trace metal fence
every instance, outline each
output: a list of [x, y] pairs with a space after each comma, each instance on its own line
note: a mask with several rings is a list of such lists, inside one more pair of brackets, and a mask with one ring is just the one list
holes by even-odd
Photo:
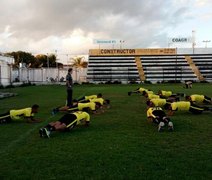
[[[53, 82], [51, 83], [58, 82], [64, 82], [67, 74], [67, 69], [49, 68], [21, 68], [17, 69], [14, 69], [12, 72], [12, 77], [11, 81], [14, 82], [21, 82], [25, 83], [29, 82], [36, 83], [46, 83]], [[86, 81], [86, 69], [75, 69], [74, 67], [72, 76], [74, 81], [77, 82], [81, 83]]]

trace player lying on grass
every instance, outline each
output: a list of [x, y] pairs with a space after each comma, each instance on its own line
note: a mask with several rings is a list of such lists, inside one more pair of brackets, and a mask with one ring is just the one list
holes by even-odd
[[101, 93], [100, 93], [96, 95], [83, 96], [82, 98], [74, 100], [76, 102], [82, 102], [87, 101], [92, 99], [101, 98], [103, 97]]
[[196, 104], [211, 104], [212, 102], [212, 98], [209, 97], [204, 95], [194, 94], [193, 95], [187, 96], [185, 98], [186, 100]]
[[172, 101], [167, 101], [169, 100], [158, 98], [160, 99], [151, 99], [146, 101], [146, 103], [148, 107], [146, 108], [153, 107], [159, 107], [163, 108], [167, 110], [168, 109], [171, 102], [174, 102]]
[[192, 88], [192, 81], [186, 81], [183, 86], [183, 88], [189, 89], [187, 88]]
[[168, 109], [169, 109], [168, 115], [171, 116], [173, 115], [175, 111], [188, 111], [194, 114], [200, 114], [205, 111], [212, 111], [212, 108], [210, 107], [203, 107], [197, 106], [197, 105], [187, 101], [181, 101], [177, 102], [174, 102], [170, 104]]
[[0, 123], [8, 123], [12, 121], [16, 121], [24, 119], [25, 121], [30, 123], [33, 122], [40, 122], [40, 120], [38, 119], [34, 119], [34, 115], [37, 113], [38, 113], [39, 106], [36, 104], [31, 107], [27, 108], [14, 110], [10, 110], [9, 112], [2, 114], [0, 114]]
[[53, 109], [52, 112], [53, 115], [57, 113], [58, 112], [65, 112], [63, 111], [67, 112], [82, 111], [90, 112], [95, 114], [99, 112], [97, 112], [100, 108], [101, 110], [101, 104], [97, 102], [98, 103], [92, 102], [88, 102], [90, 103], [76, 103], [72, 106], [71, 107], [67, 106], [59, 107]]
[[166, 115], [166, 113], [161, 109], [163, 108], [157, 107], [150, 107], [147, 111], [147, 117], [148, 121], [150, 121], [157, 124], [158, 126], [158, 130], [159, 132], [163, 130], [165, 126], [168, 126], [168, 130], [173, 131], [173, 124], [170, 120]]
[[153, 91], [144, 91], [143, 94], [147, 99], [159, 99], [160, 97], [160, 96], [153, 93], [151, 92]]
[[[142, 94], [143, 96], [143, 92], [147, 91], [151, 91], [147, 89], [140, 87], [142, 88], [136, 88], [138, 89], [128, 92], [129, 97], [132, 93], [138, 94]], [[152, 93], [153, 93], [153, 92], [152, 91]]]
[[54, 131], [67, 131], [72, 129], [77, 125], [81, 124], [87, 126], [89, 126], [90, 120], [90, 115], [86, 112], [80, 111], [76, 111], [78, 112], [70, 113], [66, 114], [59, 119], [58, 121], [52, 122], [51, 122], [47, 125], [39, 130], [40, 137], [47, 137], [49, 138], [51, 133]]
[[183, 93], [179, 93], [173, 94], [173, 92], [172, 91], [168, 91], [160, 90], [159, 89], [158, 94], [160, 97], [161, 98], [167, 98], [172, 97], [179, 98], [180, 95], [182, 97], [186, 95]]
[[106, 108], [110, 108], [110, 100], [106, 99], [106, 100], [102, 98], [98, 97], [100, 98], [94, 98], [86, 100], [82, 100], [78, 102], [74, 102], [77, 103], [90, 103], [88, 102], [100, 103], [102, 107]]
[[179, 101], [178, 97], [170, 97], [166, 99], [159, 98], [153, 99], [148, 99], [146, 102], [147, 106], [152, 107], [162, 107], [160, 108], [168, 109], [169, 107], [170, 103]]

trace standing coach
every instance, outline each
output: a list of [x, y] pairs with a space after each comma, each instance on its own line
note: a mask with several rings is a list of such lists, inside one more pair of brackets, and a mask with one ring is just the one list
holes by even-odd
[[73, 83], [72, 74], [71, 76], [72, 72], [72, 68], [69, 68], [68, 70], [68, 74], [66, 76], [66, 80], [67, 94], [67, 106], [72, 106], [72, 100], [73, 88], [72, 90]]

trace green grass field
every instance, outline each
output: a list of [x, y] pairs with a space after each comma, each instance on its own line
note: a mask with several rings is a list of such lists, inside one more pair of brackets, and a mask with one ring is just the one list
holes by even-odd
[[146, 108], [144, 96], [136, 95], [128, 96], [127, 92], [141, 86], [149, 88], [156, 92], [160, 89], [178, 92], [205, 94], [212, 97], [212, 84], [194, 84], [192, 89], [183, 89], [181, 84], [157, 84], [155, 85], [83, 85], [74, 87], [74, 98], [86, 95], [95, 94], [101, 92], [105, 98], [111, 99], [111, 109], [109, 109], [103, 114], [91, 116], [91, 126], [87, 128], [83, 127], [79, 127], [70, 132], [58, 132], [52, 133], [51, 139], [43, 139], [39, 137], [38, 130], [49, 122], [61, 118], [62, 112], [52, 117], [50, 113], [52, 108], [65, 103], [66, 94], [64, 86], [34, 86], [11, 89], [6, 91], [18, 93], [18, 96], [0, 100], [0, 113], [4, 113], [10, 109], [28, 107], [35, 103], [40, 104], [40, 111], [37, 117], [42, 118], [43, 122], [35, 124], [29, 124], [21, 122], [14, 122], [10, 124], [0, 125], [0, 179], [192, 179], [212, 179], [212, 113], [206, 113], [199, 115], [193, 115], [187, 112], [177, 112], [172, 118], [175, 128], [175, 132], [157, 132], [157, 127], [146, 120]]

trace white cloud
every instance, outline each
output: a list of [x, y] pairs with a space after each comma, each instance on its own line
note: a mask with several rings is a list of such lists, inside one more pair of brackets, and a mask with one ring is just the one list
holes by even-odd
[[[212, 24], [209, 22], [212, 16], [210, 8], [212, 4], [210, 0], [158, 0], [157, 1], [151, 0], [147, 1], [141, 0], [124, 0], [120, 1], [114, 0], [100, 0], [96, 1], [92, 0], [64, 0], [60, 1], [56, 0], [35, 0], [37, 1], [23, 0], [16, 1], [10, 0], [1, 0], [0, 5], [0, 11], [2, 15], [0, 19], [1, 24], [0, 29], [0, 51], [10, 51], [21, 50], [38, 53], [51, 52], [57, 50], [62, 53], [82, 54], [87, 53], [89, 48], [95, 48], [98, 46], [93, 44], [93, 39], [118, 39], [125, 40], [124, 47], [129, 48], [162, 47], [167, 46], [167, 36], [183, 34], [189, 34], [194, 29], [201, 33], [203, 28], [209, 30], [203, 33], [206, 34], [212, 29]], [[119, 44], [115, 45], [118, 49]]]

